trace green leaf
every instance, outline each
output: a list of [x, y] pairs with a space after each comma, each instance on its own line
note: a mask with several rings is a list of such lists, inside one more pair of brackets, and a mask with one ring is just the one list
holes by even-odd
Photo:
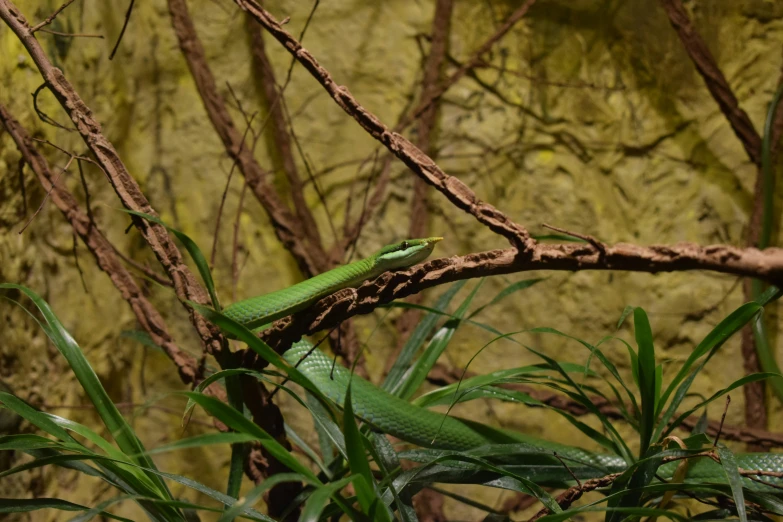
[[[697, 346], [682, 366], [673, 380], [669, 385], [659, 401], [659, 410], [667, 405], [669, 397], [688, 374], [696, 361], [706, 354], [714, 354], [716, 350], [724, 344], [726, 340], [748, 323], [763, 307], [759, 303], [751, 302], [742, 305], [719, 323]], [[676, 404], [674, 410], [680, 405]], [[669, 409], [673, 409], [670, 404]]]
[[315, 484], [321, 483], [315, 474], [293, 457], [289, 451], [264, 430], [235, 409], [213, 397], [194, 392], [178, 392], [177, 394], [192, 398], [203, 409], [235, 431], [256, 437], [266, 450], [281, 463], [293, 471], [302, 474]]
[[733, 453], [723, 446], [718, 446], [717, 451], [720, 458], [722, 467], [728, 479], [739, 518], [741, 522], [748, 522], [742, 485], [742, 479], [739, 473], [737, 461]]
[[[260, 373], [255, 370], [244, 368], [232, 368], [219, 371], [211, 375], [199, 383], [197, 387], [193, 390], [196, 392], [203, 392], [208, 386], [217, 381], [225, 379], [232, 376], [240, 375], [255, 374]], [[195, 405], [195, 401], [188, 399], [183, 415], [182, 424], [185, 427], [186, 421]]]
[[[319, 522], [327, 502], [332, 497], [336, 495], [344, 487], [353, 482], [357, 482], [363, 478], [359, 475], [352, 475], [343, 479], [318, 487], [309, 497], [303, 509], [299, 519], [300, 522]], [[367, 517], [352, 508], [343, 511], [354, 521], [362, 521], [367, 520]]]
[[[403, 378], [420, 347], [435, 328], [439, 318], [438, 314], [430, 312], [421, 319], [403, 347], [394, 364], [385, 378], [381, 388], [395, 395], [404, 382]], [[456, 293], [466, 284], [468, 280], [462, 280], [452, 285], [439, 297], [434, 306], [434, 310], [441, 312], [446, 309]]]
[[[0, 451], [25, 451], [34, 449], [51, 448], [62, 448], [65, 444], [41, 436], [30, 434], [16, 434], [12, 435], [0, 436]], [[80, 448], [79, 444], [73, 446]]]
[[[330, 414], [329, 410], [311, 394], [307, 393], [307, 398], [308, 408], [313, 418], [316, 425], [320, 430], [319, 435], [324, 436], [337, 449], [341, 456], [347, 460], [347, 453], [344, 436], [340, 428]], [[323, 455], [328, 455], [324, 451]]]
[[217, 522], [229, 522], [240, 516], [244, 510], [255, 505], [265, 492], [270, 489], [279, 484], [287, 482], [301, 482], [306, 480], [305, 477], [297, 473], [279, 473], [266, 478], [263, 482], [243, 495], [241, 499], [235, 504], [226, 510]]
[[63, 442], [67, 442], [78, 443], [70, 434], [55, 423], [45, 414], [35, 409], [22, 400], [13, 395], [6, 392], [0, 391], [0, 402], [9, 409], [40, 429], [56, 437]]
[[502, 290], [489, 302], [479, 307], [467, 316], [468, 320], [480, 313], [487, 308], [493, 306], [515, 292], [529, 288], [540, 282], [548, 278], [535, 278], [533, 279], [523, 280], [510, 284]]
[[214, 308], [220, 310], [220, 305], [211, 272], [206, 259], [199, 247], [190, 237], [176, 229], [169, 226], [159, 218], [146, 213], [125, 209], [118, 209], [124, 212], [131, 214], [155, 223], [164, 227], [175, 235], [183, 244], [196, 265], [209, 294]]
[[401, 386], [397, 387], [393, 392], [398, 396], [404, 399], [410, 399], [425, 380], [428, 374], [450, 342], [455, 332], [459, 328], [468, 308], [475, 297], [484, 280], [482, 279], [474, 288], [468, 296], [460, 305], [455, 314], [456, 319], [449, 320], [434, 336], [420, 358], [414, 363], [413, 367]]
[[[365, 448], [363, 438], [360, 433], [354, 415], [352, 405], [352, 394], [351, 381], [349, 381], [344, 402], [343, 430], [348, 458], [348, 462], [352, 475], [357, 475], [358, 479], [353, 482], [362, 510], [365, 514], [370, 515], [373, 505], [380, 501], [375, 492], [374, 486], [375, 482], [369, 463], [365, 455]], [[388, 513], [385, 508], [377, 509], [378, 520], [390, 520]]]
[[628, 305], [630, 306], [626, 306], [620, 316], [616, 325], [616, 329], [619, 330], [622, 325], [627, 317], [634, 311], [635, 307]]
[[[516, 382], [516, 377], [522, 377], [546, 371], [552, 371], [548, 364], [541, 364], [496, 371], [489, 374], [475, 376], [470, 378], [435, 389], [416, 398], [412, 403], [420, 406], [427, 407], [435, 405], [453, 403], [454, 396], [462, 389], [463, 393], [477, 390], [497, 384], [502, 384], [510, 382]], [[583, 366], [570, 363], [561, 363], [561, 367], [567, 372], [580, 373], [584, 370]], [[531, 404], [542, 405], [539, 401], [531, 399]], [[495, 388], [490, 388], [490, 393], [494, 392]]]
[[[780, 374], [781, 370], [775, 359], [774, 352], [774, 348], [770, 345], [768, 334], [766, 330], [764, 314], [760, 312], [751, 322], [753, 334], [759, 361], [759, 365], [762, 370], [769, 373], [775, 373]], [[779, 401], [783, 402], [783, 380], [774, 378], [769, 381], [770, 386], [777, 397]], [[752, 280], [753, 295], [757, 295], [761, 293], [760, 287], [761, 283], [757, 280]]]
[[[59, 499], [43, 498], [27, 499], [0, 498], [0, 513], [16, 513], [29, 512], [44, 509], [56, 509], [64, 511], [88, 511], [88, 507]], [[126, 522], [133, 522], [132, 520], [102, 511], [98, 513], [105, 517]]]
[[[21, 285], [5, 283], [0, 285], [0, 289], [5, 288], [20, 290], [29, 297], [42, 314], [48, 328], [45, 329], [50, 339], [67, 361], [86, 394], [95, 407], [96, 411], [122, 451], [127, 455], [139, 455], [133, 458], [136, 463], [142, 466], [155, 469], [155, 465], [150, 458], [144, 455], [145, 449], [141, 442], [113, 403], [78, 345], [62, 324], [46, 302], [37, 294], [31, 290]], [[157, 493], [164, 499], [171, 499], [171, 495], [164, 483], [157, 476], [150, 476], [151, 480]]]
[[152, 455], [194, 448], [200, 448], [205, 446], [214, 445], [235, 444], [255, 441], [258, 440], [255, 436], [243, 433], [230, 432], [224, 433], [207, 433], [175, 441], [171, 443], [163, 445], [147, 451], [147, 455]]
[[735, 389], [751, 382], [755, 382], [773, 377], [780, 377], [779, 374], [755, 373], [741, 378], [735, 381], [729, 386], [715, 393], [708, 398], [700, 402], [696, 405], [682, 414], [669, 424], [667, 429], [663, 433], [664, 437], [668, 436], [676, 427], [681, 425], [685, 418], [693, 414], [694, 412]]
[[409, 483], [413, 482], [419, 474], [441, 462], [459, 462], [470, 463], [479, 466], [483, 469], [518, 481], [520, 487], [517, 490], [534, 496], [553, 512], [557, 513], [562, 511], [555, 499], [548, 493], [534, 482], [524, 477], [493, 464], [484, 459], [473, 456], [468, 452], [441, 451], [439, 456], [426, 464], [400, 475], [394, 482], [395, 489], [401, 492], [405, 490]]
[[662, 509], [635, 507], [607, 507], [594, 506], [583, 508], [575, 508], [561, 513], [544, 516], [538, 520], [541, 522], [558, 522], [572, 518], [578, 513], [597, 512], [606, 512], [622, 514], [635, 515], [632, 519], [637, 519], [644, 516], [655, 517], [665, 517], [685, 522], [692, 520], [688, 517], [685, 517], [673, 511]]
[[332, 473], [324, 463], [314, 449], [310, 447], [300, 435], [290, 426], [286, 424], [284, 428], [286, 435], [290, 441], [312, 460], [319, 468], [324, 475], [330, 479], [332, 478]]
[[157, 344], [153, 340], [150, 335], [146, 331], [140, 330], [124, 330], [120, 332], [120, 338], [130, 339], [139, 343], [145, 346], [161, 352], [163, 352], [162, 348]]
[[122, 502], [130, 500], [135, 501], [144, 506], [156, 505], [187, 509], [193, 511], [201, 511], [219, 512], [220, 510], [215, 508], [203, 506], [187, 502], [172, 500], [165, 500], [157, 498], [146, 497], [138, 495], [120, 495], [106, 500], [98, 504], [98, 505], [82, 514], [72, 518], [69, 522], [86, 522], [103, 513], [105, 509]]
[[[53, 464], [58, 465], [63, 465], [69, 462], [77, 462], [89, 460], [106, 465], [118, 463], [124, 465], [137, 467], [140, 471], [176, 482], [201, 493], [227, 506], [232, 506], [236, 504], [237, 500], [206, 486], [192, 479], [178, 475], [162, 472], [156, 469], [142, 467], [135, 464], [126, 464], [111, 458], [97, 455], [83, 454], [85, 455], [54, 455], [38, 458], [34, 461], [25, 463], [0, 474], [0, 478], [26, 470]], [[265, 522], [274, 522], [272, 519], [250, 508], [246, 508], [242, 516]], [[162, 500], [154, 500], [158, 502]]]
[[655, 356], [651, 328], [646, 314], [643, 309], [636, 307], [634, 311], [635, 336], [638, 349], [638, 363], [639, 385], [641, 400], [640, 439], [640, 456], [645, 455], [650, 444], [655, 424], [656, 412], [655, 408], [656, 398], [656, 371]]

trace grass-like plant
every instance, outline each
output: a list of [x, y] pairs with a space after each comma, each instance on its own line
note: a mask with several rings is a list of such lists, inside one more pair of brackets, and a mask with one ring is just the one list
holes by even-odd
[[[698, 431], [681, 440], [671, 434], [683, 419], [744, 384], [773, 376], [767, 373], [746, 376], [685, 408], [685, 400], [695, 379], [728, 338], [763, 311], [764, 304], [778, 296], [774, 288], [725, 317], [694, 349], [690, 357], [669, 376], [656, 358], [651, 326], [642, 308], [627, 308], [617, 325], [632, 317], [636, 341], [634, 345], [613, 334], [593, 344], [548, 327], [504, 333], [479, 320], [478, 315], [510, 295], [539, 283], [539, 278], [513, 283], [483, 305], [473, 308], [481, 282], [450, 312], [454, 300], [467, 281], [452, 284], [431, 307], [417, 306], [426, 312], [381, 386], [385, 390], [422, 408], [488, 399], [520, 403], [521, 407], [546, 407], [563, 416], [584, 435], [584, 444], [598, 444], [607, 454], [620, 456], [628, 465], [612, 472], [554, 458], [551, 452], [523, 443], [494, 444], [460, 452], [428, 448], [397, 447], [354, 417], [350, 389], [343, 404], [331, 403], [312, 382], [251, 332], [220, 314], [217, 296], [207, 265], [196, 244], [181, 233], [177, 233], [193, 256], [212, 297], [215, 309], [195, 305], [197, 310], [233, 337], [238, 338], [272, 365], [267, 371], [233, 368], [216, 371], [191, 392], [174, 392], [187, 399], [184, 417], [197, 405], [227, 426], [231, 432], [196, 436], [148, 451], [110, 399], [78, 345], [42, 298], [23, 285], [3, 284], [0, 289], [21, 291], [34, 306], [32, 316], [64, 357], [114, 441], [107, 440], [88, 427], [36, 409], [9, 393], [0, 393], [0, 403], [34, 425], [43, 433], [0, 436], [0, 450], [21, 451], [33, 459], [1, 473], [1, 477], [43, 466], [65, 466], [112, 485], [117, 495], [95, 506], [81, 506], [62, 499], [4, 499], [0, 504], [0, 512], [19, 512], [47, 508], [78, 512], [72, 520], [88, 520], [97, 515], [124, 520], [110, 512], [116, 502], [136, 501], [152, 521], [186, 520], [199, 511], [220, 512], [220, 521], [238, 518], [273, 520], [253, 507], [267, 490], [280, 482], [295, 481], [306, 487], [289, 510], [304, 520], [324, 520], [343, 514], [354, 520], [416, 520], [411, 498], [423, 488], [443, 483], [478, 484], [535, 496], [543, 504], [542, 520], [562, 520], [590, 511], [604, 511], [608, 521], [662, 516], [678, 520], [695, 519], [693, 499], [715, 507], [697, 516], [701, 519], [731, 516], [743, 520], [763, 520], [767, 514], [783, 515], [779, 476], [756, 476], [753, 469], [741, 469], [731, 451]], [[157, 470], [151, 454], [208, 444], [229, 444], [236, 449], [249, 442], [260, 444], [291, 471], [271, 477], [237, 500], [241, 476], [230, 470], [226, 493], [218, 492], [192, 479]], [[288, 393], [312, 416], [319, 438], [319, 449], [312, 448], [289, 426], [286, 432], [311, 460], [310, 466], [301, 463], [281, 444], [245, 416], [241, 402], [229, 405], [201, 392], [214, 381], [228, 381], [241, 375], [251, 375]], [[467, 378], [417, 396], [427, 375], [460, 328], [481, 328], [495, 337], [483, 348], [499, 341], [537, 354], [542, 363]], [[570, 413], [547, 406], [527, 394], [503, 385], [520, 383], [547, 387], [581, 405], [601, 423], [598, 430]], [[583, 350], [585, 365], [557, 360], [525, 345], [524, 338], [530, 334], [567, 338]], [[623, 343], [631, 360], [634, 382], [627, 382], [601, 349], [609, 342]], [[624, 421], [635, 429], [638, 438], [626, 439], [590, 398], [596, 396], [616, 404]], [[216, 500], [213, 506], [201, 505], [173, 498], [166, 484], [172, 480]], [[574, 507], [573, 498], [593, 489], [605, 494], [598, 500]], [[497, 517], [494, 508], [439, 489], [443, 493]], [[570, 488], [571, 496], [554, 497], [544, 487]], [[281, 381], [301, 386], [305, 395]], [[402, 460], [416, 465], [403, 467]], [[681, 499], [689, 502], [678, 508]]]

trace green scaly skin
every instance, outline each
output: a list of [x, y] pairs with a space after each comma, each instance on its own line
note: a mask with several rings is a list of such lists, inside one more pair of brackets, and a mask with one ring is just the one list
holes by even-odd
[[[299, 341], [282, 356], [309, 378], [324, 395], [341, 407], [345, 400], [345, 391], [351, 379], [353, 393], [352, 400], [355, 415], [378, 431], [392, 435], [402, 440], [424, 447], [458, 451], [466, 451], [490, 444], [523, 443], [547, 453], [555, 452], [567, 462], [571, 471], [581, 478], [589, 478], [622, 471], [629, 466], [620, 456], [597, 453], [540, 439], [514, 432], [498, 430], [485, 431], [480, 424], [441, 414], [415, 406], [375, 386], [338, 365], [333, 366], [331, 359], [306, 341]], [[325, 296], [347, 287], [354, 287], [389, 270], [404, 268], [425, 260], [441, 237], [406, 241], [385, 247], [369, 258], [339, 267], [288, 288], [233, 304], [222, 311], [225, 315], [253, 329], [306, 308]], [[726, 483], [726, 476], [718, 463], [706, 458], [691, 459], [686, 481]], [[783, 472], [783, 454], [750, 453], [736, 455], [738, 465], [744, 469]], [[560, 463], [545, 455], [525, 455], [527, 465], [531, 460], [553, 470], [543, 482], [564, 484], [573, 479]], [[781, 491], [743, 478], [744, 485], [750, 489], [777, 494]], [[676, 462], [659, 467], [659, 475], [667, 479], [673, 475]], [[783, 487], [783, 480], [766, 477], [766, 481]], [[311, 350], [310, 356], [301, 360]]]

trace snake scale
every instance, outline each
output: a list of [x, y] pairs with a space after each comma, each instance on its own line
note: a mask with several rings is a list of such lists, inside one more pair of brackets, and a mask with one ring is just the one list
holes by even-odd
[[[591, 470], [584, 477], [621, 471], [629, 467], [624, 459], [616, 455], [597, 453], [540, 439], [515, 432], [494, 430], [489, 434], [481, 430], [481, 425], [421, 408], [390, 394], [338, 365], [334, 366], [330, 358], [306, 341], [299, 341], [283, 354], [285, 360], [297, 367], [327, 397], [342, 408], [348, 383], [351, 378], [353, 410], [356, 416], [377, 430], [423, 447], [465, 451], [489, 444], [510, 443], [524, 443], [543, 452], [555, 452], [563, 458], [581, 465], [575, 470]], [[408, 240], [384, 247], [368, 258], [341, 266], [287, 288], [232, 304], [223, 311], [224, 315], [253, 330], [270, 322], [306, 308], [321, 298], [343, 288], [354, 287], [387, 271], [409, 267], [426, 259], [441, 237]], [[726, 483], [726, 476], [720, 464], [708, 458], [690, 460], [686, 481]], [[783, 454], [761, 453], [736, 454], [737, 465], [743, 469], [783, 472]], [[742, 479], [747, 488], [769, 492], [781, 492], [747, 479]], [[672, 477], [676, 462], [659, 467], [658, 476]], [[573, 481], [572, 474], [561, 468], [562, 483]], [[783, 479], [767, 478], [768, 482], [783, 486]]]

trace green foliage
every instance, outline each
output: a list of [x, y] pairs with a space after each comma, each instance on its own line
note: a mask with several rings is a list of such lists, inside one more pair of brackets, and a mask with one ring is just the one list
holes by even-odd
[[[776, 375], [769, 373], [745, 376], [708, 397], [686, 407], [692, 382], [729, 337], [760, 314], [765, 303], [778, 295], [772, 290], [731, 313], [712, 330], [678, 369], [657, 364], [652, 328], [642, 308], [627, 307], [617, 325], [633, 317], [635, 347], [617, 336], [607, 336], [594, 345], [547, 326], [505, 333], [472, 319], [514, 293], [531, 288], [542, 279], [513, 282], [484, 304], [472, 309], [481, 285], [480, 281], [448, 312], [465, 281], [450, 286], [432, 307], [416, 306], [426, 312], [382, 386], [420, 409], [442, 404], [449, 407], [475, 400], [498, 400], [555, 411], [583, 434], [581, 445], [601, 446], [606, 453], [599, 455], [464, 420], [494, 443], [462, 451], [427, 448], [396, 448], [355, 410], [351, 385], [347, 388], [344, 402], [335, 404], [310, 380], [246, 328], [221, 314], [210, 272], [195, 243], [178, 233], [200, 268], [215, 309], [191, 302], [194, 309], [271, 364], [265, 371], [225, 367], [209, 376], [194, 391], [171, 394], [186, 398], [183, 420], [198, 406], [230, 428], [231, 432], [199, 435], [147, 450], [111, 400], [79, 347], [44, 300], [24, 286], [4, 284], [0, 288], [20, 290], [32, 301], [38, 313], [31, 312], [70, 366], [114, 441], [107, 440], [92, 430], [70, 420], [39, 411], [12, 395], [0, 392], [0, 402], [44, 433], [0, 436], [0, 451], [20, 451], [33, 459], [0, 474], [0, 478], [44, 466], [65, 466], [105, 482], [118, 494], [96, 506], [83, 506], [59, 499], [2, 500], [0, 512], [24, 512], [42, 508], [78, 512], [76, 520], [88, 520], [97, 516], [125, 520], [109, 511], [119, 502], [136, 502], [153, 521], [186, 520], [191, 512], [220, 512], [220, 519], [272, 520], [253, 508], [265, 492], [284, 482], [300, 483], [304, 488], [288, 512], [300, 511], [301, 520], [322, 520], [342, 514], [354, 520], [417, 520], [411, 499], [420, 489], [446, 483], [474, 484], [533, 495], [550, 513], [541, 520], [565, 520], [585, 512], [604, 512], [608, 521], [633, 520], [650, 516], [682, 520], [693, 519], [691, 512], [683, 516], [682, 498], [721, 503], [722, 514], [748, 520], [762, 513], [783, 514], [780, 490], [749, 481], [739, 470], [749, 458], [713, 444], [703, 433], [684, 439], [680, 447], [667, 438], [681, 421], [741, 385]], [[308, 447], [302, 435], [287, 425], [286, 432], [310, 460], [308, 464], [295, 457], [278, 440], [248, 418], [240, 398], [227, 404], [203, 393], [207, 386], [243, 378], [256, 378], [290, 395], [313, 419], [319, 438], [319, 450]], [[473, 358], [497, 342], [536, 355], [542, 362], [471, 377], [421, 394], [421, 387], [434, 364], [464, 327], [476, 328], [494, 335]], [[225, 495], [189, 478], [157, 470], [152, 455], [216, 444], [232, 446], [232, 463]], [[290, 470], [270, 477], [237, 500], [242, 476], [237, 474], [246, 443], [256, 443]], [[564, 488], [609, 476], [598, 489], [604, 496], [587, 504], [560, 506], [544, 486]], [[507, 387], [518, 384], [545, 387], [579, 405], [598, 422], [598, 427], [567, 411], [545, 404], [523, 391]], [[585, 364], [574, 362], [576, 350], [569, 353], [569, 361], [559, 361], [525, 344], [529, 336], [572, 342], [585, 355]], [[602, 346], [615, 340], [627, 349], [635, 382], [626, 383], [614, 363], [605, 355]], [[593, 401], [595, 395], [618, 406], [622, 419], [638, 433], [636, 439], [626, 437]], [[167, 486], [171, 481], [214, 500], [214, 505], [200, 505], [173, 498]], [[487, 507], [471, 499], [451, 494], [455, 500], [476, 507]], [[403, 470], [402, 460], [417, 464]], [[783, 460], [770, 457], [777, 467]]]

